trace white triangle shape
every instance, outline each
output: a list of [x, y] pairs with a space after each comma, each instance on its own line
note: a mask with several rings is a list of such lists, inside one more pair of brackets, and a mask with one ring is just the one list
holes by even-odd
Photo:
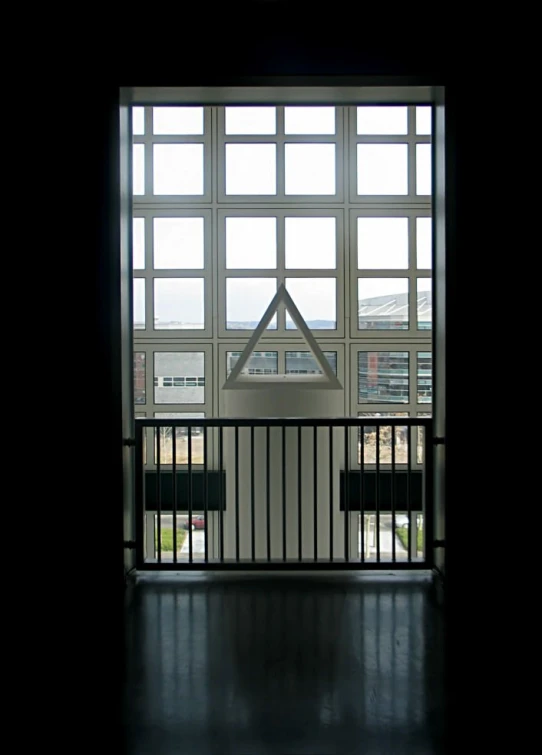
[[[342, 390], [342, 386], [309, 328], [294, 302], [283, 284], [281, 284], [246, 346], [223, 386], [223, 390], [234, 389], [261, 388], [273, 387], [282, 384], [305, 388]], [[322, 371], [323, 375], [241, 375], [242, 371], [255, 349], [258, 342], [281, 303], [283, 303], [291, 318], [304, 337], [307, 344], [318, 365]]]

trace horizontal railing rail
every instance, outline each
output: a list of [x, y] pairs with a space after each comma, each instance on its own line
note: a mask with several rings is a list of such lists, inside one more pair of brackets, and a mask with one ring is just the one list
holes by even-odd
[[138, 570], [303, 569], [430, 569], [433, 563], [433, 425], [431, 416], [412, 417], [266, 418], [136, 418], [135, 423], [136, 517], [135, 546]]

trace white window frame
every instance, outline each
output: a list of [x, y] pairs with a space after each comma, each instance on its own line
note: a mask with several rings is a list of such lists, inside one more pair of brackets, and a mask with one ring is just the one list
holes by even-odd
[[[241, 209], [237, 208], [218, 210], [217, 228], [218, 244], [218, 338], [229, 338], [250, 337], [254, 330], [227, 330], [226, 325], [226, 278], [273, 278], [277, 280], [277, 287], [287, 278], [336, 278], [336, 318], [337, 328], [333, 330], [313, 330], [314, 337], [330, 339], [329, 333], [334, 338], [344, 338], [345, 306], [344, 296], [345, 288], [345, 249], [344, 214], [342, 210], [326, 208], [312, 209], [305, 209], [292, 206], [292, 208]], [[261, 269], [226, 269], [226, 254], [225, 225], [227, 217], [277, 217], [277, 267]], [[336, 221], [336, 268], [318, 269], [286, 269], [285, 264], [285, 217], [334, 217]], [[267, 330], [262, 339], [292, 339], [292, 330], [286, 330], [284, 308], [280, 306], [278, 314], [277, 330]]]
[[[288, 135], [284, 133], [284, 106], [276, 106], [276, 121], [277, 127], [275, 135], [225, 135], [225, 107], [218, 108], [218, 152], [217, 156], [218, 176], [218, 203], [223, 204], [250, 204], [255, 203], [269, 205], [282, 203], [294, 206], [306, 204], [338, 204], [344, 202], [343, 177], [344, 153], [344, 116], [345, 108], [335, 107], [335, 118], [336, 132], [332, 135]], [[225, 145], [230, 143], [245, 144], [276, 144], [276, 195], [226, 195], [226, 152]], [[285, 144], [335, 144], [335, 194], [319, 195], [301, 194], [303, 195], [285, 195]]]

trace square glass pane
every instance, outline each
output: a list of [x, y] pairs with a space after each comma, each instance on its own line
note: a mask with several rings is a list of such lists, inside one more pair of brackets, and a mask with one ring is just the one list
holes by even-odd
[[202, 269], [204, 265], [204, 219], [200, 217], [181, 217], [167, 218], [154, 218], [153, 234], [154, 252], [154, 269]]
[[416, 220], [416, 233], [417, 267], [421, 269], [432, 269], [432, 219], [427, 217], [418, 217]]
[[431, 352], [417, 352], [417, 403], [431, 403], [432, 399], [432, 356]]
[[205, 356], [203, 352], [178, 351], [180, 352], [154, 352], [154, 404], [200, 404], [205, 402]]
[[[173, 464], [173, 427], [160, 427], [159, 431], [160, 435], [160, 464]], [[204, 464], [204, 440], [203, 427], [191, 427], [191, 458], [192, 464]], [[175, 450], [176, 464], [188, 465], [188, 427], [176, 427], [175, 432], [176, 446]], [[196, 419], [205, 417], [205, 412], [155, 412], [155, 418], [170, 419]], [[155, 464], [157, 460], [156, 445], [156, 433], [155, 435], [154, 444]]]
[[[312, 330], [335, 330], [337, 326], [337, 316], [336, 293], [337, 283], [335, 278], [285, 278], [285, 287], [299, 310], [308, 327]], [[286, 316], [286, 329], [291, 330], [297, 330], [287, 311]]]
[[144, 135], [145, 131], [144, 107], [132, 107], [132, 131], [133, 135]]
[[408, 269], [409, 257], [408, 217], [359, 217], [357, 225], [358, 269]]
[[154, 329], [166, 329], [194, 330], [204, 329], [204, 278], [154, 278]]
[[408, 195], [408, 144], [357, 144], [357, 191], [359, 195]]
[[145, 218], [133, 218], [133, 269], [144, 269], [145, 265]]
[[284, 108], [285, 124], [285, 134], [305, 134], [309, 135], [324, 134], [335, 134], [336, 130], [335, 121], [335, 107], [297, 106], [287, 106]]
[[263, 135], [276, 133], [276, 108], [267, 106], [225, 106], [225, 133], [228, 135]]
[[[324, 374], [310, 351], [286, 351], [286, 374]], [[337, 373], [337, 352], [324, 351], [323, 353], [336, 376]]]
[[430, 195], [432, 191], [431, 158], [431, 144], [418, 144], [416, 147], [416, 195]]
[[[408, 464], [408, 428], [404, 426], [380, 426], [378, 433], [376, 426], [364, 425], [363, 430], [363, 448], [364, 464], [377, 464], [377, 434], [378, 436], [378, 460], [380, 464], [392, 464], [392, 438], [395, 437], [395, 464]], [[357, 416], [367, 418], [374, 417], [378, 418], [393, 417], [409, 417], [409, 412], [359, 412]], [[361, 431], [358, 436], [358, 449], [357, 462], [361, 464]]]
[[363, 330], [406, 330], [409, 326], [409, 278], [359, 278], [358, 283], [358, 329]]
[[[226, 278], [226, 329], [231, 330], [252, 330], [256, 328], [276, 293], [277, 285], [277, 278]], [[277, 329], [277, 318], [275, 314], [266, 329]]]
[[186, 107], [153, 107], [153, 133], [157, 135], [200, 135], [204, 133], [204, 111], [203, 107]]
[[416, 135], [431, 135], [432, 130], [431, 119], [431, 106], [416, 106]]
[[364, 135], [406, 135], [408, 132], [408, 111], [406, 106], [359, 106], [357, 109], [357, 134]]
[[285, 144], [285, 195], [334, 195], [336, 191], [335, 144]]
[[359, 351], [358, 356], [358, 403], [409, 403], [409, 351]]
[[432, 282], [431, 278], [417, 278], [417, 325], [419, 330], [430, 330], [432, 327]]
[[233, 144], [225, 144], [226, 154], [226, 195], [276, 195], [276, 144]]
[[204, 144], [153, 144], [153, 151], [154, 162], [153, 167], [154, 182], [153, 189], [155, 195], [202, 195], [204, 191]]
[[133, 163], [132, 167], [133, 173], [133, 183], [132, 187], [133, 195], [145, 195], [145, 146], [142, 144], [134, 144], [132, 150]]
[[135, 330], [145, 330], [145, 280], [142, 278], [133, 278], [133, 326]]
[[285, 222], [285, 265], [287, 269], [334, 269], [336, 265], [336, 217], [286, 217]]
[[134, 352], [133, 358], [134, 380], [134, 404], [146, 404], [146, 365], [145, 360], [146, 356], [145, 352]]
[[226, 269], [273, 269], [277, 267], [277, 219], [273, 217], [226, 217]]
[[[272, 352], [255, 352], [250, 357], [241, 372], [242, 375], [250, 375], [277, 374], [278, 370], [278, 354], [276, 351]], [[226, 366], [227, 376], [229, 376], [232, 370], [239, 359], [242, 352], [238, 351], [232, 352], [228, 351], [226, 354]]]

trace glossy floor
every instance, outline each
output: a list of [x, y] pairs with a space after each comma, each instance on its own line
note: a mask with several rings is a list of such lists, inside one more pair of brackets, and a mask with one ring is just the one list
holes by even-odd
[[429, 579], [402, 575], [391, 577], [256, 576], [178, 577], [163, 574], [141, 579], [132, 587], [127, 612], [125, 715], [126, 752], [132, 754], [266, 755], [270, 753], [320, 755], [394, 755], [443, 753], [444, 705], [442, 615]]

